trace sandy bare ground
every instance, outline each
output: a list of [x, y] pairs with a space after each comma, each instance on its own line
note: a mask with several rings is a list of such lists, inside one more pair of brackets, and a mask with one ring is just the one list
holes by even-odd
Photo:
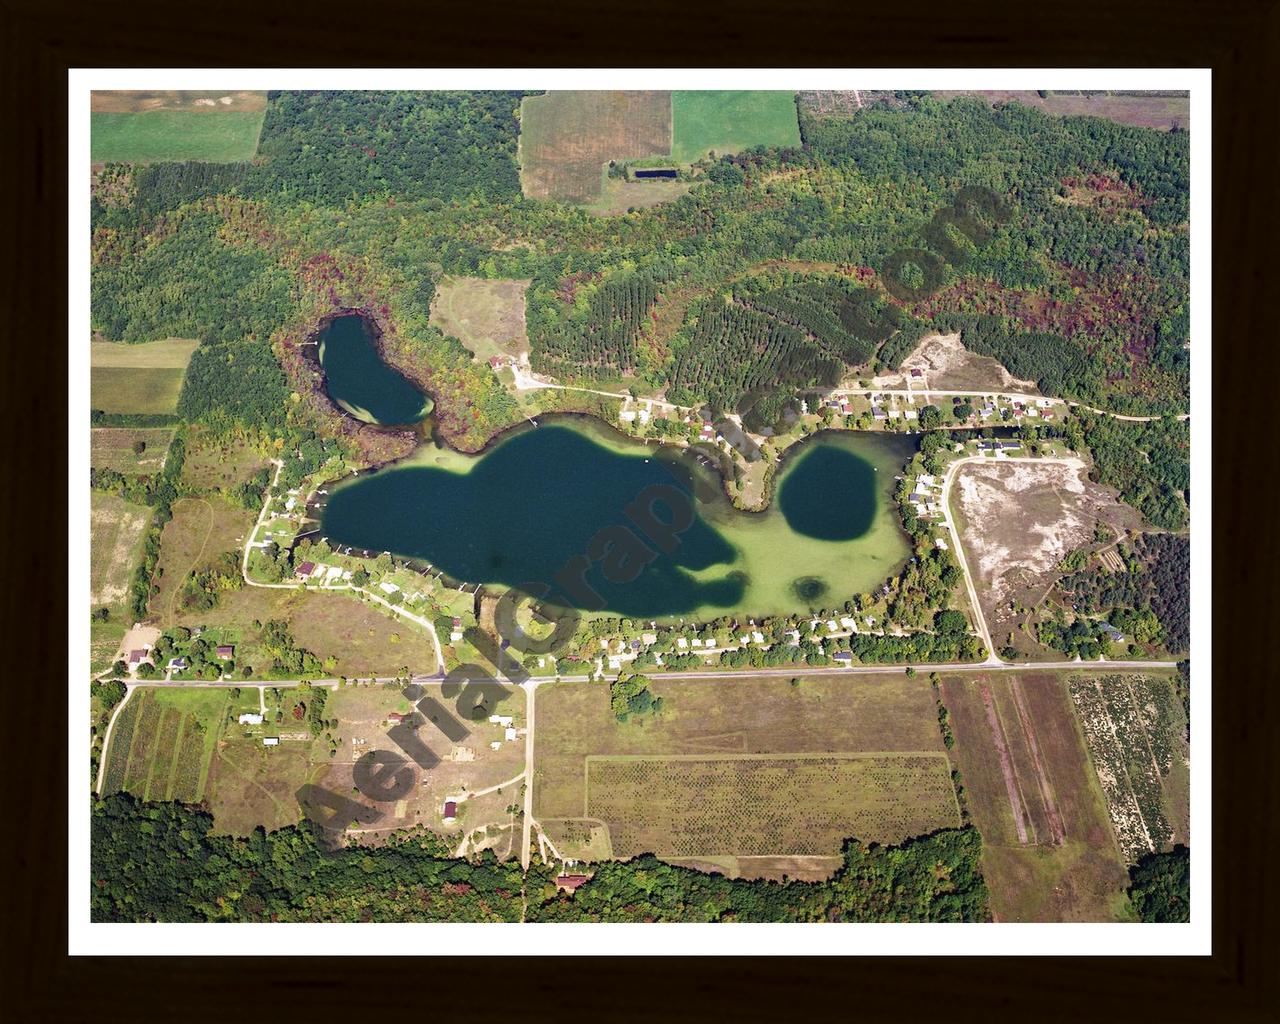
[[149, 646], [153, 646], [160, 636], [161, 630], [155, 626], [136, 624], [125, 635], [118, 653], [118, 660], [127, 660], [128, 652]]
[[[907, 387], [909, 379], [912, 387], [938, 390], [1012, 392], [1036, 395], [1040, 393], [1035, 382], [1016, 378], [994, 358], [975, 354], [966, 349], [958, 333], [947, 335], [931, 335], [923, 338], [918, 346], [903, 361], [900, 373], [875, 377], [877, 387]], [[912, 369], [921, 369], [924, 378], [909, 378]]]
[[100, 544], [107, 550], [96, 553], [92, 561], [95, 572], [91, 584], [90, 602], [95, 606], [110, 605], [126, 597], [130, 573], [131, 553], [147, 523], [148, 513], [97, 507], [91, 511], [91, 537], [94, 544]]
[[139, 113], [166, 110], [210, 110], [256, 112], [266, 107], [266, 93], [262, 91], [194, 91], [172, 90], [110, 90], [91, 92], [91, 113]]
[[1077, 458], [1049, 463], [992, 461], [964, 466], [959, 472], [957, 509], [960, 514], [964, 544], [993, 640], [998, 647], [1017, 621], [1014, 604], [1031, 602], [1056, 577], [1058, 564], [1069, 553], [1091, 542], [1098, 522], [1106, 523], [1113, 532], [1138, 526], [1137, 514], [1119, 503], [1113, 491], [1087, 480], [1087, 463]]

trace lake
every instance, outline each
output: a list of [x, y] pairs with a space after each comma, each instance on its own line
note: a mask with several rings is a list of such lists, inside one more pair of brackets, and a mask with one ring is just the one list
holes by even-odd
[[[912, 439], [841, 431], [822, 432], [791, 449], [775, 476], [774, 500], [766, 511], [753, 513], [734, 508], [721, 489], [718, 472], [693, 467], [678, 448], [639, 443], [588, 417], [553, 416], [507, 433], [477, 457], [426, 444], [410, 459], [333, 487], [321, 514], [321, 530], [330, 544], [382, 551], [430, 563], [456, 580], [503, 587], [545, 584], [554, 603], [642, 618], [711, 617], [728, 614], [766, 615], [841, 604], [855, 593], [870, 591], [905, 562], [910, 550], [893, 501], [894, 477], [915, 448]], [[657, 540], [671, 540], [662, 525], [678, 525], [667, 501], [650, 499], [655, 492], [682, 501], [692, 520], [664, 552]], [[626, 513], [642, 494], [651, 512], [648, 537]], [[561, 572], [590, 551], [591, 565], [584, 573]], [[611, 560], [615, 568], [607, 579], [601, 562]]]
[[353, 313], [335, 317], [316, 334], [317, 355], [325, 376], [326, 392], [342, 409], [363, 422], [384, 425], [407, 425], [420, 421], [432, 408], [431, 400], [399, 373], [383, 361], [374, 342], [373, 327], [362, 316]]

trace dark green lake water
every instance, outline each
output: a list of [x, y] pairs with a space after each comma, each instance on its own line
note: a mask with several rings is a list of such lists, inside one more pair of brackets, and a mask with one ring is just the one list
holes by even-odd
[[[673, 449], [648, 448], [578, 420], [552, 422], [508, 436], [475, 459], [443, 452], [440, 466], [401, 463], [336, 487], [323, 507], [321, 532], [333, 544], [393, 553], [429, 562], [457, 580], [529, 588], [545, 584], [552, 602], [591, 609], [579, 586], [556, 579], [564, 567], [589, 551], [600, 530], [615, 526], [614, 544], [597, 550], [583, 579], [612, 613], [640, 617], [722, 614], [740, 609], [761, 615], [839, 602], [880, 582], [907, 558], [907, 545], [889, 501], [895, 474], [913, 446], [902, 439], [829, 432], [809, 439], [779, 472], [778, 499], [763, 513], [735, 510], [715, 485], [692, 500], [692, 475]], [[645, 537], [626, 513], [626, 508], [652, 485], [674, 487], [693, 509], [693, 520], [669, 553], [648, 539], [644, 551], [625, 539]], [[600, 564], [614, 556], [633, 568], [630, 579], [607, 578]], [[658, 501], [653, 510], [659, 519], [671, 521], [666, 505]], [[637, 552], [628, 563], [619, 552]]]
[[374, 345], [367, 322], [356, 313], [335, 318], [317, 334], [318, 356], [326, 377], [325, 386], [331, 398], [359, 420], [385, 425], [407, 425], [421, 420], [431, 408], [431, 400], [395, 370], [383, 361]]

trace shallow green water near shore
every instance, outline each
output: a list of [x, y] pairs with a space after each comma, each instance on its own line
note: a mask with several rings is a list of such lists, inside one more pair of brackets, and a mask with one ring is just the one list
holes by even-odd
[[318, 358], [325, 374], [325, 386], [329, 396], [350, 414], [364, 422], [386, 425], [407, 425], [421, 420], [432, 408], [431, 400], [381, 358], [370, 334], [370, 327], [360, 315], [354, 313], [335, 318], [316, 334]]
[[737, 613], [763, 615], [842, 604], [853, 594], [870, 590], [901, 566], [910, 552], [892, 501], [894, 478], [914, 447], [910, 439], [831, 431], [807, 440], [791, 451], [774, 479], [774, 502], [762, 513], [736, 510], [721, 491], [718, 479], [693, 465], [676, 449], [635, 443], [595, 420], [548, 416], [541, 424], [506, 435], [478, 457], [425, 445], [411, 460], [362, 476], [334, 489], [323, 510], [321, 531], [329, 542], [425, 560], [457, 580], [526, 589], [546, 585], [553, 600], [582, 608], [645, 618], [709, 617]]

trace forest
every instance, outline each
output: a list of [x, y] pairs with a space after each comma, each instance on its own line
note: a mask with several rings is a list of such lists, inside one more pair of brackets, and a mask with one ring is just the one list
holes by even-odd
[[594, 877], [571, 896], [556, 893], [553, 867], [538, 865], [525, 878], [516, 862], [498, 862], [487, 852], [472, 860], [451, 859], [445, 842], [422, 830], [375, 848], [328, 848], [318, 827], [310, 822], [244, 838], [212, 834], [213, 817], [201, 809], [168, 802], [143, 803], [125, 792], [93, 801], [91, 824], [91, 914], [93, 921], [385, 921], [519, 921], [526, 891], [530, 921], [988, 921], [988, 893], [980, 871], [981, 839], [973, 827], [945, 830], [892, 847], [846, 843], [843, 866], [829, 882], [745, 881], [668, 865], [649, 856], [593, 865]]
[[519, 175], [515, 160], [521, 92], [444, 92], [315, 91], [271, 93], [259, 147], [260, 162], [244, 181], [244, 194], [335, 205], [376, 197], [444, 201], [512, 199], [520, 195]]

